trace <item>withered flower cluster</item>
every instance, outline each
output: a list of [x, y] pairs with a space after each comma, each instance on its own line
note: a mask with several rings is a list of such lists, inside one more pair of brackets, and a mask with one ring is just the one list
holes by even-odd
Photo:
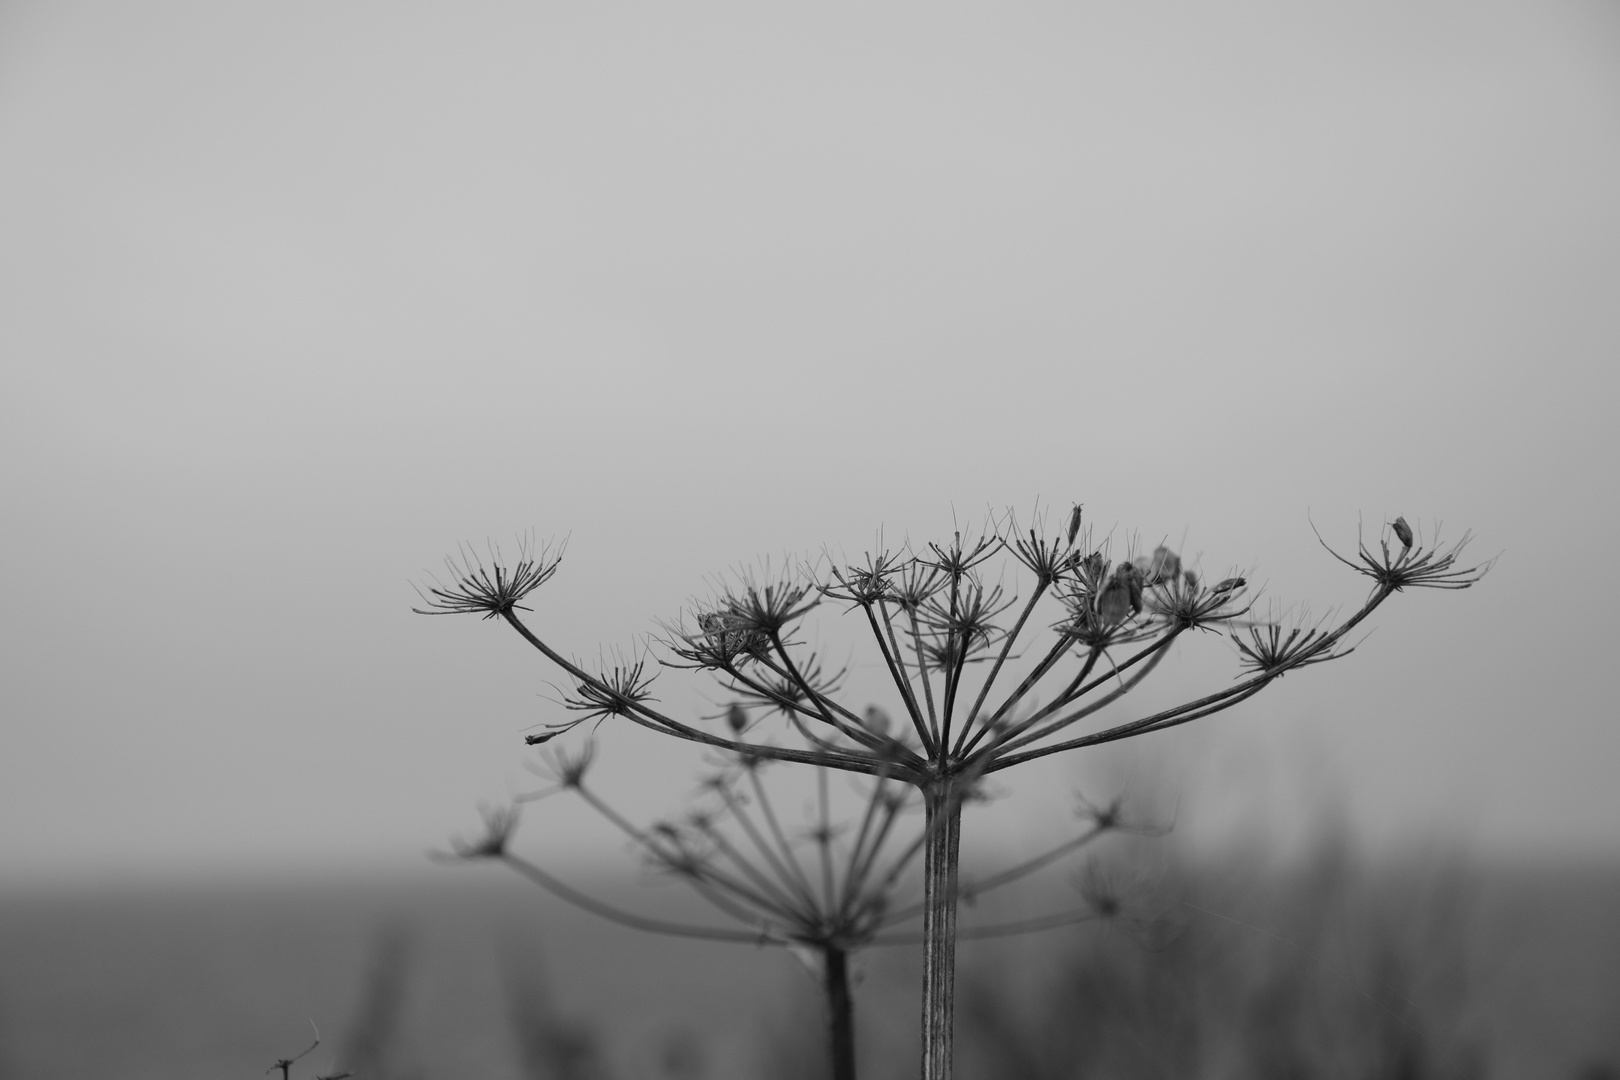
[[[575, 682], [566, 705], [586, 718], [622, 720], [752, 761], [790, 761], [870, 776], [881, 786], [909, 785], [923, 801], [924, 1076], [931, 1080], [949, 1076], [961, 810], [964, 799], [984, 777], [1044, 756], [1162, 731], [1233, 707], [1292, 671], [1345, 656], [1345, 637], [1395, 592], [1411, 588], [1463, 589], [1477, 582], [1490, 565], [1461, 566], [1457, 559], [1468, 538], [1450, 548], [1424, 542], [1402, 517], [1390, 524], [1374, 550], [1361, 543], [1355, 560], [1333, 555], [1374, 582], [1366, 602], [1338, 622], [1290, 628], [1253, 617], [1246, 579], [1233, 573], [1210, 585], [1167, 547], [1116, 557], [1107, 541], [1095, 543], [1077, 505], [1060, 531], [1019, 527], [1010, 516], [981, 532], [919, 547], [870, 551], [856, 564], [791, 568], [759, 580], [747, 578], [663, 628], [661, 665], [711, 674], [737, 703], [712, 721], [687, 722], [655, 707], [642, 664], [590, 671], [553, 648], [519, 617], [520, 602], [554, 574], [560, 556], [524, 554], [509, 570], [466, 557], [451, 567], [453, 581], [426, 589], [424, 613], [472, 612], [500, 618]], [[842, 670], [825, 673], [821, 659], [798, 631], [806, 616], [830, 601], [864, 624], [893, 691], [894, 725], [883, 710], [857, 709], [841, 699]], [[1175, 643], [1193, 629], [1229, 635], [1236, 645], [1239, 677], [1201, 696], [1141, 714], [1120, 713]], [[700, 845], [688, 826], [685, 849], [664, 837], [665, 850], [725, 862], [719, 848]], [[1020, 566], [1029, 578], [1020, 597], [1002, 582]], [[769, 713], [785, 717], [785, 727], [762, 724]]]

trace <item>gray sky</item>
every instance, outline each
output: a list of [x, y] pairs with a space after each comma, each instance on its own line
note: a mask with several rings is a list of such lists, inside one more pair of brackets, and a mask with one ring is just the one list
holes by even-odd
[[[877, 533], [928, 539], [987, 509], [1083, 501], [1092, 519], [1249, 571], [1279, 600], [1353, 605], [1365, 590], [1315, 544], [1306, 513], [1338, 544], [1394, 516], [1478, 533], [1477, 555], [1503, 558], [1477, 590], [1396, 597], [1355, 657], [1287, 680], [1250, 707], [1161, 738], [1187, 790], [1271, 790], [1273, 809], [1324, 791], [1377, 846], [1455, 835], [1488, 854], [1620, 853], [1620, 724], [1606, 690], [1617, 632], [1588, 589], [1616, 530], [1614, 409], [1620, 301], [1620, 8], [1605, 3], [732, 5], [11, 3], [0, 9], [0, 546], [11, 579], [0, 612], [0, 878], [11, 881], [293, 866], [403, 865], [471, 818], [470, 805], [521, 787], [521, 732], [556, 715], [542, 663], [493, 623], [411, 616], [411, 582], [462, 541], [570, 534], [569, 555], [535, 617], [559, 646], [583, 655], [631, 642], [725, 570], [759, 556], [864, 549]], [[602, 774], [640, 792], [685, 782], [653, 735], [607, 732]], [[1226, 646], [1195, 642], [1165, 675], [1171, 689], [1225, 679]], [[1069, 762], [1007, 787], [1036, 812], [1075, 775]], [[585, 831], [535, 826], [536, 842], [559, 857], [597, 844]]]

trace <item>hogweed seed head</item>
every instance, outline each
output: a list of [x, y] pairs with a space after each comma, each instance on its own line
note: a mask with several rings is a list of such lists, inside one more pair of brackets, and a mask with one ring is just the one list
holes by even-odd
[[588, 742], [573, 755], [559, 748], [550, 758], [550, 764], [559, 784], [564, 788], [576, 789], [582, 786], [584, 777], [595, 759], [596, 749], [596, 742]]
[[847, 673], [841, 669], [829, 675], [825, 673], [819, 660], [812, 657], [804, 661], [795, 673], [768, 674], [756, 671], [748, 682], [732, 687], [744, 699], [745, 707], [766, 707], [789, 717], [813, 710], [816, 699], [825, 700], [836, 695]]
[[1070, 513], [1065, 532], [1059, 537], [1047, 537], [1044, 533], [1044, 520], [1038, 519], [1036, 525], [1021, 532], [1013, 514], [1009, 512], [1006, 523], [1007, 536], [1001, 545], [1034, 574], [1039, 585], [1043, 588], [1057, 582], [1074, 573], [1081, 559], [1081, 553], [1075, 550], [1075, 541], [1081, 537], [1081, 507], [1077, 504]]
[[1087, 878], [1082, 894], [1091, 911], [1100, 919], [1111, 920], [1120, 916], [1125, 908], [1123, 898], [1111, 881], [1101, 876]]
[[594, 679], [577, 681], [574, 695], [563, 697], [564, 708], [584, 714], [580, 719], [559, 727], [544, 737], [549, 738], [587, 720], [626, 715], [642, 703], [656, 700], [650, 693], [650, 686], [657, 673], [647, 673], [644, 658], [632, 664], [622, 661], [598, 674]]
[[739, 628], [768, 635], [778, 635], [792, 622], [802, 617], [819, 603], [819, 598], [805, 599], [816, 590], [813, 583], [785, 578], [762, 585], [746, 579], [740, 593], [725, 595], [721, 606]]
[[968, 641], [970, 650], [982, 648], [1001, 632], [994, 621], [1013, 601], [1004, 598], [1000, 587], [986, 588], [975, 582], [964, 587], [949, 604], [940, 596], [933, 597], [920, 613], [923, 623], [936, 635]]
[[1286, 630], [1277, 622], [1248, 627], [1248, 642], [1234, 632], [1230, 637], [1240, 652], [1240, 679], [1248, 673], [1280, 677], [1288, 671], [1335, 659], [1349, 654], [1354, 648], [1336, 649], [1337, 637], [1321, 628], [1321, 623], [1308, 627], [1297, 625]]
[[890, 578], [896, 571], [899, 559], [886, 550], [875, 557], [867, 553], [865, 566], [849, 565], [841, 568], [834, 566], [829, 570], [835, 583], [820, 585], [820, 591], [827, 597], [848, 602], [856, 606], [866, 607], [886, 598], [891, 590]]
[[954, 580], [959, 580], [980, 564], [987, 560], [1005, 544], [1002, 538], [991, 531], [987, 530], [974, 540], [964, 545], [960, 531], [955, 533], [951, 542], [945, 545], [931, 542], [928, 549], [935, 555], [931, 561], [918, 556], [920, 561]]
[[891, 580], [890, 597], [902, 608], [909, 611], [916, 611], [947, 584], [945, 577], [936, 566], [916, 558]]
[[1388, 592], [1401, 591], [1408, 587], [1453, 590], [1465, 589], [1482, 579], [1494, 564], [1495, 559], [1469, 566], [1458, 566], [1458, 559], [1472, 539], [1472, 532], [1465, 532], [1459, 541], [1448, 548], [1440, 548], [1438, 530], [1428, 546], [1401, 516], [1388, 527], [1402, 547], [1398, 555], [1391, 552], [1387, 537], [1380, 537], [1378, 551], [1374, 552], [1364, 542], [1358, 541], [1357, 560], [1346, 558], [1332, 548], [1317, 534], [1319, 542], [1334, 558], [1374, 581], [1379, 588]]
[[679, 621], [663, 624], [664, 634], [659, 640], [673, 655], [687, 663], [681, 664], [663, 660], [665, 666], [725, 671], [747, 664], [765, 652], [770, 643], [766, 635], [748, 629], [730, 613], [722, 611], [697, 611], [695, 615], [697, 630], [689, 630]]
[[477, 840], [470, 841], [458, 839], [451, 840], [451, 849], [454, 856], [461, 859], [500, 858], [506, 854], [507, 847], [518, 823], [520, 812], [518, 806], [509, 804], [495, 807], [479, 807], [485, 830]]
[[411, 609], [420, 614], [478, 613], [489, 619], [516, 609], [527, 610], [519, 602], [552, 577], [561, 561], [566, 545], [566, 540], [553, 553], [548, 545], [534, 553], [530, 540], [520, 542], [518, 559], [510, 568], [504, 564], [499, 549], [492, 545], [489, 550], [491, 565], [487, 567], [471, 549], [464, 548], [459, 559], [449, 557], [445, 562], [452, 581], [447, 585], [436, 580], [425, 592], [417, 585], [417, 590], [427, 607]]
[[[1107, 615], [1100, 607], [1102, 594], [1090, 595], [1076, 588], [1060, 596], [1070, 617], [1052, 627], [1069, 641], [1086, 649], [1105, 650], [1111, 647], [1141, 640], [1153, 636], [1157, 628], [1150, 622], [1131, 621], [1128, 599], [1128, 586], [1124, 592], [1116, 592]], [[1108, 614], [1121, 615], [1119, 618], [1109, 618]]]
[[1163, 580], [1148, 593], [1148, 607], [1169, 624], [1185, 629], [1212, 629], [1210, 624], [1228, 621], [1246, 614], [1249, 609], [1247, 605], [1237, 606], [1240, 586], [1211, 590], [1200, 590], [1196, 574], [1188, 572]]

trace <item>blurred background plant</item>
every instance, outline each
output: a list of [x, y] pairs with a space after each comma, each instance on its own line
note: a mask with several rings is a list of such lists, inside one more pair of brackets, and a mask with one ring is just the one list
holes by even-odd
[[[1190, 826], [1209, 819], [1196, 779], [1142, 780], [1152, 761], [1130, 765], [1133, 800], [1152, 818], [1175, 795], [1189, 808], [1169, 838], [1112, 837], [1083, 873], [1044, 875], [979, 899], [971, 914], [990, 924], [1074, 902], [1076, 889], [1112, 888], [1125, 902], [1115, 917], [1035, 936], [963, 942], [958, 1050], [965, 1075], [1058, 1075], [1068, 1054], [1095, 1076], [1156, 1076], [1196, 1058], [1191, 1077], [1291, 1076], [1313, 1078], [1464, 1075], [1599, 1080], [1620, 1064], [1619, 876], [1599, 868], [1499, 864], [1438, 842], [1399, 860], [1348, 843], [1340, 825], [1306, 822], [1286, 847], [1247, 820], [1219, 844]], [[826, 1070], [820, 992], [784, 950], [718, 949], [704, 942], [627, 933], [537, 890], [514, 889], [504, 874], [438, 872], [415, 881], [312, 888], [280, 897], [264, 889], [30, 905], [0, 903], [0, 996], [7, 1005], [0, 1054], [12, 1077], [51, 1080], [114, 1074], [149, 1080], [175, 1073], [161, 1055], [213, 1065], [186, 1074], [261, 1076], [273, 1056], [296, 1054], [312, 1041], [305, 1013], [322, 1023], [323, 1047], [291, 1067], [291, 1080], [334, 1071], [396, 1078], [467, 1075], [497, 1080], [545, 1080], [561, 1065], [532, 1050], [551, 1046], [617, 1080], [823, 1078]], [[867, 1078], [915, 1076], [920, 960], [911, 949], [867, 949], [859, 955], [860, 1064]], [[633, 908], [646, 889], [619, 872], [567, 863], [567, 876], [593, 894]], [[702, 913], [697, 894], [673, 882], [654, 910]], [[1199, 753], [1185, 767], [1224, 791], [1220, 764]], [[550, 849], [546, 838], [536, 813], [518, 836]], [[74, 986], [71, 996], [49, 991], [52, 974]], [[779, 769], [771, 784], [800, 775]]]
[[[721, 756], [700, 783], [692, 803], [676, 817], [644, 826], [633, 823], [586, 783], [596, 748], [590, 743], [577, 753], [547, 747], [534, 771], [548, 779], [545, 788], [523, 795], [511, 806], [485, 810], [485, 831], [477, 839], [453, 843], [452, 856], [459, 860], [496, 860], [565, 901], [625, 927], [676, 936], [785, 948], [801, 961], [821, 987], [826, 1036], [823, 1056], [833, 1080], [855, 1080], [857, 1067], [852, 964], [855, 953], [871, 945], [918, 943], [921, 935], [902, 929], [923, 914], [922, 902], [903, 902], [927, 834], [921, 823], [900, 824], [920, 802], [914, 790], [880, 775], [846, 790], [835, 790], [831, 770], [815, 769], [808, 791], [771, 792], [773, 784], [784, 779], [767, 759], [745, 752]], [[618, 829], [659, 879], [680, 881], [735, 925], [724, 927], [678, 923], [634, 913], [581, 892], [511, 849], [521, 806], [569, 792]], [[1097, 807], [1081, 797], [1077, 806], [1078, 832], [1038, 853], [964, 885], [960, 893], [971, 902], [1044, 869], [1110, 832], [1145, 834], [1155, 831], [1125, 821], [1120, 801]], [[1002, 937], [1045, 930], [1111, 915], [1108, 907], [1087, 894], [1048, 914], [1000, 922], [982, 921], [958, 930], [962, 937]], [[552, 1058], [556, 1075], [596, 1075], [589, 1056], [576, 1063], [563, 1052], [573, 1032], [543, 1020], [549, 1010], [537, 1009], [538, 1024], [524, 1038], [527, 1056]], [[726, 723], [738, 735], [752, 725], [748, 703], [734, 701], [725, 711]], [[807, 796], [805, 821], [785, 816], [776, 808], [784, 797]], [[888, 726], [874, 706], [865, 716], [869, 728]], [[523, 981], [525, 1000], [537, 998], [531, 981]], [[760, 708], [780, 708], [767, 698], [751, 703]]]
[[1152, 942], [1130, 934], [1104, 934], [1073, 940], [1063, 952], [1010, 990], [1011, 974], [991, 959], [965, 980], [963, 1054], [974, 1075], [1014, 1075], [1035, 1080], [1076, 1080], [1081, 1077], [1184, 1078], [1244, 1077], [1265, 1080], [1349, 1076], [1371, 1080], [1476, 1080], [1488, 1074], [1474, 991], [1473, 916], [1467, 873], [1452, 865], [1413, 866], [1376, 874], [1330, 837], [1299, 866], [1267, 867], [1251, 854], [1220, 865], [1175, 864], [1163, 882], [1176, 930]]
[[610, 1073], [593, 1024], [564, 1014], [555, 1004], [538, 952], [533, 942], [513, 942], [499, 954], [509, 1020], [522, 1075], [529, 1080], [607, 1080]]
[[[318, 1049], [322, 1042], [318, 1029], [312, 1020], [309, 1024], [314, 1032], [314, 1039], [308, 1047], [290, 1057], [276, 1059], [265, 1073], [279, 1072], [282, 1080], [289, 1080], [293, 1066], [298, 1063]], [[348, 1071], [328, 1071], [316, 1074], [315, 1080], [345, 1080], [354, 1074]]]
[[422, 1073], [406, 1041], [406, 1030], [409, 1024], [408, 995], [411, 983], [414, 952], [411, 935], [403, 926], [386, 926], [377, 933], [358, 1001], [341, 1044], [341, 1060], [357, 1074], [369, 1080], [421, 1080]]

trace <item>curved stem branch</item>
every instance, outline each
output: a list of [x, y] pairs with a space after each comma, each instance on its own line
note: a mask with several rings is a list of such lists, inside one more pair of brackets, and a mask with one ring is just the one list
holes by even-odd
[[753, 933], [653, 919], [620, 910], [576, 890], [541, 870], [538, 866], [519, 856], [508, 853], [501, 855], [501, 860], [521, 875], [572, 905], [621, 925], [649, 932], [719, 941], [765, 945], [781, 945], [786, 944], [765, 929]]
[[[802, 751], [737, 741], [713, 735], [681, 723], [640, 702], [627, 702], [624, 716], [640, 725], [667, 735], [673, 735], [693, 742], [765, 758], [818, 765], [871, 775], [877, 774], [886, 764], [877, 759], [846, 752]], [[550, 660], [579, 681], [610, 694], [614, 691], [598, 678], [564, 658], [530, 631], [511, 610], [501, 612], [507, 622], [527, 641]]]

